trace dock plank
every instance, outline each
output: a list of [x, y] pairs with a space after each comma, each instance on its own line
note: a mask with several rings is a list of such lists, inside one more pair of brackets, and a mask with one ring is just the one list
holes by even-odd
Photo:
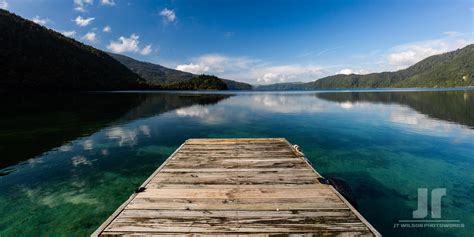
[[297, 151], [283, 138], [271, 138], [255, 139], [248, 139], [189, 139], [174, 153], [165, 162], [143, 185], [144, 191], [132, 195], [92, 236], [119, 236], [128, 235], [167, 236], [176, 235], [199, 236], [268, 236], [272, 235], [289, 236], [381, 236], [333, 187], [318, 182], [320, 175], [307, 163], [302, 154]]

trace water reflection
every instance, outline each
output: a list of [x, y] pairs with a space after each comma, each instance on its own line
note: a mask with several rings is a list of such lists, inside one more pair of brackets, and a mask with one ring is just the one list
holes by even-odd
[[305, 112], [303, 113], [314, 112], [319, 112], [325, 110], [324, 104], [319, 101], [312, 98], [306, 95], [292, 94], [285, 95], [283, 94], [275, 95], [267, 94], [262, 95], [252, 95], [252, 102], [247, 103], [252, 105], [256, 108], [264, 108], [269, 111], [283, 113], [298, 113]]
[[[393, 220], [407, 218], [416, 207], [416, 190], [420, 187], [444, 187], [448, 189], [443, 217], [461, 220], [465, 223], [474, 223], [472, 194], [474, 179], [474, 139], [472, 103], [473, 91], [439, 91], [431, 92], [255, 93], [222, 94], [174, 93], [122, 93], [88, 94], [54, 97], [21, 97], [19, 106], [7, 106], [8, 111], [0, 119], [0, 152], [8, 155], [0, 161], [4, 168], [0, 170], [0, 236], [40, 235], [44, 236], [71, 235], [88, 235], [104, 220], [186, 139], [196, 137], [284, 137], [301, 146], [321, 174], [325, 176], [345, 179], [353, 189], [362, 214], [386, 236], [412, 235], [416, 234], [446, 236], [451, 230], [431, 230], [416, 232], [393, 230]], [[461, 236], [474, 230], [474, 226], [468, 226], [463, 230], [458, 230], [452, 235]]]
[[212, 105], [233, 96], [232, 94], [212, 94], [208, 93], [204, 94], [187, 93], [183, 92], [184, 93], [148, 93], [144, 94], [136, 93], [124, 93], [127, 95], [143, 96], [143, 100], [140, 105], [135, 107], [122, 116], [119, 120], [124, 122], [141, 118], [145, 118], [157, 115], [174, 110], [195, 105], [201, 105], [203, 109], [206, 105]]
[[[80, 137], [90, 135], [102, 128], [114, 124], [119, 124], [140, 118], [145, 118], [176, 109], [196, 104], [205, 105], [217, 103], [231, 95], [217, 95], [173, 94], [109, 93], [83, 93], [70, 95], [19, 95], [3, 94], [0, 103], [2, 107], [2, 116], [0, 116], [0, 152], [2, 156], [0, 160], [0, 169], [31, 158], [57, 147], [62, 150], [71, 149], [66, 143]], [[110, 131], [110, 136], [117, 139], [122, 144], [133, 142], [135, 131], [124, 131], [118, 126]], [[92, 150], [94, 141], [87, 140], [83, 144], [84, 150]], [[143, 125], [137, 130], [149, 135], [150, 129]]]
[[451, 91], [418, 91], [396, 92], [358, 92], [336, 93], [319, 93], [315, 94], [318, 98], [329, 101], [338, 102], [348, 107], [353, 103], [362, 102], [374, 103], [395, 104], [406, 105], [422, 114], [426, 115], [432, 118], [442, 120], [453, 122], [474, 128], [474, 90], [463, 91], [459, 90]]

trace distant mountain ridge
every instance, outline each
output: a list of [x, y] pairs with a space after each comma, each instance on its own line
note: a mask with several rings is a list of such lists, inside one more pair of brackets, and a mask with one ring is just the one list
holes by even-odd
[[116, 90], [161, 89], [212, 90], [220, 89], [239, 90], [307, 90], [330, 89], [365, 88], [450, 87], [469, 87], [474, 86], [474, 44], [454, 51], [429, 57], [405, 69], [393, 72], [385, 72], [362, 75], [353, 74], [349, 75], [336, 75], [327, 77], [311, 82], [281, 83], [269, 85], [257, 86], [207, 75], [197, 75], [164, 67], [160, 65], [139, 61], [126, 56], [104, 52], [82, 43], [4, 10], [0, 9], [0, 90], [28, 89], [33, 90]]
[[164, 67], [160, 65], [142, 61], [140, 61], [124, 55], [107, 52], [110, 56], [116, 60], [124, 65], [132, 71], [136, 73], [146, 80], [149, 83], [157, 85], [162, 84], [168, 84], [181, 82], [186, 81], [191, 79], [196, 76], [190, 73], [176, 70]]
[[135, 90], [226, 90], [252, 89], [252, 85], [223, 79], [208, 75], [198, 75], [167, 68], [159, 65], [138, 61], [125, 56], [105, 52], [79, 42], [52, 30], [4, 10], [0, 9], [0, 75], [0, 91], [25, 90], [44, 91]]
[[346, 75], [341, 74], [327, 77], [311, 82], [305, 83], [282, 83], [259, 86], [256, 87], [257, 90], [305, 90], [328, 89], [357, 88], [395, 88], [428, 87], [432, 88], [441, 87], [463, 87], [474, 86], [474, 43], [461, 49], [429, 57], [405, 69], [393, 72], [388, 72], [374, 73], [363, 75], [354, 74]]
[[[149, 83], [153, 85], [160, 85], [178, 83], [182, 83], [190, 80], [199, 76], [188, 72], [171, 69], [160, 65], [147, 62], [140, 61], [120, 54], [109, 53], [109, 55], [126, 66], [131, 70], [139, 75], [143, 78]], [[245, 83], [219, 78], [221, 80], [227, 85], [228, 90], [252, 90], [252, 85]]]
[[144, 80], [104, 52], [91, 47], [51, 30], [4, 10], [0, 9], [0, 71], [1, 75], [0, 82], [0, 90], [24, 89], [39, 90], [110, 90], [141, 89], [147, 87]]

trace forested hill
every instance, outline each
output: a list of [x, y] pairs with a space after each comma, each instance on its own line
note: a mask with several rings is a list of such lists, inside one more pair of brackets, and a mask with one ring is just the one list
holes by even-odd
[[21, 89], [44, 90], [104, 90], [127, 89], [139, 89], [147, 86], [142, 78], [104, 52], [64, 36], [59, 33], [41, 26], [7, 11], [0, 9], [0, 90]]
[[[167, 87], [168, 84], [182, 83], [180, 84], [182, 85], [186, 84], [184, 82], [189, 81], [194, 78], [204, 78], [191, 73], [181, 71], [168, 68], [160, 65], [147, 62], [139, 61], [129, 57], [122, 55], [117, 54], [109, 53], [112, 57], [126, 66], [131, 70], [139, 75], [143, 78], [149, 83], [153, 85], [159, 85]], [[226, 85], [229, 90], [250, 90], [253, 88], [250, 84], [219, 78], [213, 78], [222, 80]], [[190, 84], [194, 84], [200, 80], [195, 80]], [[207, 87], [204, 84], [203, 87]], [[207, 84], [208, 82], [204, 83]]]
[[196, 75], [163, 67], [159, 65], [137, 61], [122, 55], [110, 54], [81, 43], [75, 40], [4, 10], [0, 10], [0, 70], [0, 91], [23, 90], [46, 91], [122, 90], [150, 89], [163, 90], [216, 90], [239, 89], [251, 89], [250, 85], [233, 81], [221, 79], [208, 75]]
[[139, 61], [124, 55], [116, 54], [108, 52], [108, 54], [131, 70], [139, 75], [143, 78], [149, 83], [158, 85], [161, 84], [166, 84], [177, 83], [185, 81], [192, 79], [195, 75], [190, 73], [176, 70], [164, 67], [160, 65], [147, 62]]
[[461, 49], [442, 54], [431, 56], [421, 61], [406, 69], [393, 72], [374, 73], [363, 75], [352, 74], [350, 75], [336, 75], [327, 77], [308, 83], [292, 83], [276, 84], [256, 87], [257, 89], [264, 90], [302, 90], [325, 89], [352, 88], [401, 88], [424, 87], [434, 88], [439, 87], [461, 87], [474, 86], [474, 45], [471, 44]]
[[[122, 90], [145, 89], [211, 89], [250, 90], [255, 88], [248, 84], [206, 75], [200, 76], [133, 59], [122, 55], [110, 54], [81, 43], [75, 40], [4, 10], [0, 9], [0, 90], [28, 89], [35, 90]], [[429, 57], [406, 69], [393, 72], [386, 72], [361, 75], [336, 75], [305, 83], [283, 83], [256, 87], [257, 90], [304, 90], [350, 88], [396, 88], [419, 87], [461, 87], [474, 86], [474, 45], [470, 45], [460, 49], [446, 53]]]
[[210, 75], [200, 75], [198, 76], [192, 78], [192, 79], [171, 84], [161, 85], [163, 89], [176, 90], [228, 90], [228, 87], [226, 83], [222, 80], [214, 76]]

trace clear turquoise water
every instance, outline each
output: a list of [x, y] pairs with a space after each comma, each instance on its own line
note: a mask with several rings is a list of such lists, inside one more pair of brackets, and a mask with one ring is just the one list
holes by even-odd
[[[85, 236], [93, 232], [185, 139], [203, 137], [286, 137], [291, 143], [300, 145], [317, 170], [324, 176], [342, 178], [349, 184], [355, 195], [361, 214], [385, 236], [472, 236], [474, 230], [474, 91], [399, 91], [270, 93], [266, 92], [229, 94], [173, 93], [97, 93], [49, 96], [44, 95], [20, 96], [3, 95], [1, 103], [3, 110], [0, 121], [0, 236]], [[417, 206], [417, 188], [446, 188], [447, 193], [442, 202], [442, 219], [457, 220], [464, 224], [464, 228], [393, 228], [398, 220], [410, 219]]]

